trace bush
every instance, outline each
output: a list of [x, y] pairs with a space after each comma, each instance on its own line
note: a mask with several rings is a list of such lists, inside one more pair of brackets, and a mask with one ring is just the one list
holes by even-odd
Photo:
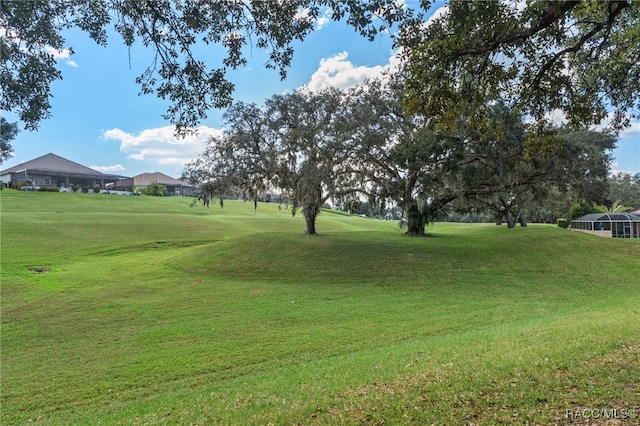
[[89, 187], [87, 186], [83, 186], [82, 188], [82, 192], [84, 193], [88, 193], [89, 189]]
[[574, 204], [571, 209], [569, 216], [569, 220], [573, 220], [587, 214], [597, 213], [599, 212], [597, 208], [590, 204], [584, 203], [579, 204]]
[[153, 196], [164, 196], [167, 194], [167, 190], [166, 186], [163, 185], [156, 182], [157, 183], [152, 183], [152, 184], [143, 189], [143, 194]]
[[55, 187], [41, 187], [37, 190], [40, 192], [59, 192], [59, 188]]
[[75, 193], [76, 192], [77, 192], [79, 188], [78, 185], [74, 184], [72, 184], [71, 187], [71, 191]]
[[569, 227], [569, 220], [565, 218], [558, 218], [556, 222], [557, 222], [557, 226], [558, 226], [565, 229]]
[[94, 193], [99, 194], [101, 191], [101, 189], [99, 185], [96, 185], [93, 189]]

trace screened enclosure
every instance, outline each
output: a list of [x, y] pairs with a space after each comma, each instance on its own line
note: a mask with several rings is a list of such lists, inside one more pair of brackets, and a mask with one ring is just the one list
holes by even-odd
[[633, 213], [596, 213], [592, 214], [588, 214], [572, 221], [571, 226], [572, 230], [608, 237], [621, 238], [640, 238], [640, 215]]

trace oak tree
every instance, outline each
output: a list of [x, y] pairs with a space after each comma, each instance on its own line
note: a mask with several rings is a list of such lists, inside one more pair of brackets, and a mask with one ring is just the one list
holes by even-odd
[[602, 131], [573, 130], [569, 128], [546, 129], [558, 142], [544, 152], [530, 150], [528, 143], [531, 133], [539, 135], [539, 129], [532, 130], [528, 124], [502, 104], [496, 104], [485, 110], [485, 127], [469, 126], [469, 122], [459, 124], [459, 131], [464, 141], [464, 155], [459, 164], [459, 193], [467, 206], [477, 206], [491, 212], [498, 224], [505, 220], [510, 229], [518, 223], [526, 227], [526, 209], [532, 201], [543, 201], [552, 196], [572, 197], [589, 202], [601, 202], [607, 195], [607, 177], [611, 160], [610, 154], [615, 145], [616, 137], [610, 133]]
[[611, 125], [615, 129], [626, 127], [632, 117], [640, 117], [640, 2], [628, 0], [564, 1], [449, 0], [446, 13], [426, 25], [418, 18], [404, 28], [400, 43], [403, 47], [409, 74], [404, 102], [409, 111], [440, 119], [440, 125], [451, 128], [459, 117], [471, 111], [473, 120], [481, 121], [483, 106], [500, 99], [524, 117], [531, 116], [542, 130], [547, 126], [546, 116], [556, 110], [561, 110], [574, 128], [599, 123], [613, 110]]
[[444, 200], [441, 186], [447, 174], [456, 169], [456, 164], [459, 159], [460, 145], [456, 136], [435, 131], [427, 120], [407, 114], [400, 105], [402, 82], [402, 75], [396, 74], [386, 78], [369, 80], [345, 93], [347, 118], [352, 123], [353, 131], [346, 143], [354, 154], [352, 165], [355, 175], [359, 180], [356, 192], [367, 198], [370, 208], [382, 214], [388, 201], [392, 201], [402, 209], [406, 221], [407, 233], [413, 235], [425, 235], [425, 227], [450, 200]]
[[201, 185], [204, 190], [202, 197], [205, 203], [214, 196], [221, 198], [239, 193], [256, 201], [260, 194], [271, 189], [280, 191], [290, 206], [293, 214], [301, 210], [305, 220], [307, 235], [316, 235], [315, 221], [323, 205], [337, 191], [347, 156], [340, 124], [342, 98], [338, 90], [328, 89], [317, 93], [300, 91], [283, 95], [274, 95], [261, 107], [238, 102], [228, 109], [224, 115], [226, 131], [222, 137], [210, 139], [208, 146], [202, 156], [188, 164], [184, 173], [192, 182]]
[[17, 123], [11, 123], [7, 121], [4, 117], [0, 117], [0, 165], [3, 161], [12, 157], [13, 149], [11, 143], [16, 136], [18, 132], [18, 128]]
[[[166, 0], [137, 1], [123, 0], [56, 0], [0, 1], [0, 110], [16, 113], [25, 129], [36, 130], [40, 122], [51, 116], [51, 84], [63, 76], [56, 63], [55, 54], [61, 52], [73, 54], [75, 50], [65, 41], [64, 31], [72, 28], [81, 30], [101, 46], [107, 46], [109, 32], [118, 33], [126, 46], [131, 47], [137, 42], [154, 52], [153, 59], [143, 73], [136, 78], [141, 94], [154, 94], [170, 102], [164, 118], [177, 125], [178, 134], [184, 134], [204, 120], [210, 108], [222, 108], [231, 105], [234, 86], [228, 79], [228, 70], [246, 65], [249, 49], [256, 48], [268, 52], [266, 67], [277, 70], [281, 78], [285, 78], [294, 53], [292, 42], [303, 39], [313, 30], [320, 15], [329, 10], [331, 20], [345, 20], [354, 30], [371, 40], [380, 32], [404, 20], [410, 11], [394, 0], [355, 0], [347, 2], [332, 0], [245, 1], [239, 0], [184, 0], [177, 2]], [[213, 46], [221, 47], [227, 53], [222, 57], [215, 57]]]

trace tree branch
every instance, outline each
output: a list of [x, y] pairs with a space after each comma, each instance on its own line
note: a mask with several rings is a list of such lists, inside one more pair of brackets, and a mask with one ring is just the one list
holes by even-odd
[[559, 59], [568, 53], [576, 53], [582, 48], [584, 44], [603, 29], [606, 28], [610, 29], [618, 14], [629, 5], [626, 1], [616, 1], [615, 3], [618, 7], [613, 10], [609, 7], [609, 14], [606, 21], [600, 22], [592, 28], [592, 30], [585, 34], [573, 45], [556, 53], [540, 68], [531, 85], [532, 88], [536, 89], [540, 87], [540, 82], [544, 76]]

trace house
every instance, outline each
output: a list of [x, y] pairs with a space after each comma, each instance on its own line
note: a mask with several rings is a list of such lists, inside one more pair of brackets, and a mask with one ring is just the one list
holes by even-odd
[[640, 214], [630, 213], [595, 213], [586, 215], [571, 221], [571, 230], [588, 233], [600, 236], [622, 238], [640, 238]]
[[281, 194], [271, 191], [268, 190], [262, 193], [261, 193], [257, 196], [257, 200], [261, 202], [268, 202], [281, 203], [285, 201], [284, 197]]
[[20, 186], [28, 186], [39, 187], [43, 186], [54, 187], [68, 187], [75, 185], [80, 187], [85, 186], [92, 188], [99, 186], [102, 190], [109, 184], [125, 178], [125, 176], [108, 174], [105, 174], [51, 153], [45, 155], [23, 163], [0, 172], [0, 180], [5, 184], [12, 184]]
[[158, 183], [166, 187], [168, 196], [177, 196], [181, 195], [186, 196], [192, 196], [197, 194], [197, 187], [159, 172], [155, 172], [151, 173], [143, 173], [130, 178], [122, 179], [115, 182], [108, 187], [111, 189], [123, 191], [128, 191], [132, 190], [132, 187], [139, 188], [144, 188], [154, 183]]

